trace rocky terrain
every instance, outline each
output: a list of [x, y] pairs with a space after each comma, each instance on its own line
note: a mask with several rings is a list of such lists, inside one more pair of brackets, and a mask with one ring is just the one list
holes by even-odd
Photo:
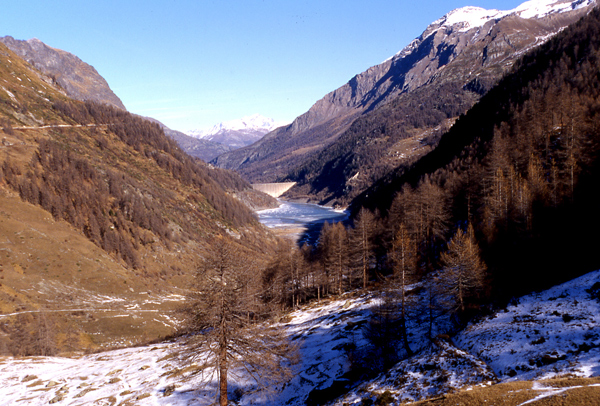
[[113, 93], [105, 79], [98, 73], [94, 67], [84, 62], [73, 54], [49, 46], [35, 38], [27, 40], [17, 40], [10, 36], [5, 36], [0, 39], [6, 46], [41, 72], [49, 77], [52, 82], [58, 85], [72, 98], [83, 101], [90, 100], [108, 104], [124, 110], [126, 109], [121, 100]]

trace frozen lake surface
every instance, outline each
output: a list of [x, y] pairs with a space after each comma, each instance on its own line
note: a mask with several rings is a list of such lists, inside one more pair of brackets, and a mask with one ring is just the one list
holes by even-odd
[[348, 212], [314, 204], [280, 201], [281, 206], [274, 209], [261, 210], [257, 212], [259, 221], [269, 228], [277, 230], [284, 234], [295, 235], [300, 238], [301, 243], [305, 242], [312, 243], [316, 240], [322, 226], [326, 222], [337, 222], [342, 221], [348, 218]]

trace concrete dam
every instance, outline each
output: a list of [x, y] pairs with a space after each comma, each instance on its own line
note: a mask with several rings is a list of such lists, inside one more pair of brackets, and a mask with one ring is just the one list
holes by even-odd
[[283, 182], [281, 183], [262, 183], [252, 184], [253, 189], [258, 190], [271, 196], [277, 198], [294, 186], [297, 182]]

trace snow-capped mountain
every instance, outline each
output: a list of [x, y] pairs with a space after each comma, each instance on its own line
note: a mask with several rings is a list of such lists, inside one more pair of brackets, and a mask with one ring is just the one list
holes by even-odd
[[[305, 113], [295, 119], [291, 125], [275, 130], [253, 145], [223, 154], [212, 162], [217, 166], [238, 171], [253, 182], [270, 182], [283, 178], [293, 179], [298, 184], [291, 193], [300, 199], [308, 196], [316, 201], [344, 205], [364, 191], [373, 181], [373, 177], [388, 173], [411, 157], [404, 155], [399, 159], [392, 158], [398, 148], [405, 148], [398, 142], [417, 127], [420, 134], [424, 136], [449, 124], [443, 120], [453, 119], [466, 111], [506, 73], [520, 56], [546, 41], [569, 25], [577, 21], [597, 4], [597, 0], [530, 0], [511, 10], [488, 10], [478, 7], [464, 7], [450, 12], [428, 25], [421, 35], [389, 59], [356, 75], [344, 85], [321, 98]], [[437, 106], [439, 117], [422, 126], [420, 105]]]
[[439, 25], [447, 28], [452, 27], [452, 29], [464, 32], [468, 31], [474, 28], [483, 27], [488, 21], [505, 17], [510, 15], [514, 15], [524, 19], [540, 19], [551, 15], [579, 9], [587, 7], [596, 3], [596, 0], [581, 0], [577, 1], [567, 0], [530, 0], [511, 10], [499, 10], [493, 9], [489, 10], [478, 7], [469, 6], [453, 10], [430, 25], [432, 26]]
[[209, 129], [201, 130], [191, 130], [186, 133], [194, 138], [201, 138], [229, 146], [233, 148], [239, 148], [253, 143], [257, 141], [269, 132], [284, 124], [258, 114], [244, 117], [239, 119], [223, 122], [216, 125]]

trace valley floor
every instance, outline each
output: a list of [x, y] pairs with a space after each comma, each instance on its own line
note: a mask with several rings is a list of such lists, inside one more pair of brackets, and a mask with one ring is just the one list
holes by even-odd
[[[393, 404], [433, 398], [428, 404], [447, 404], [445, 394], [459, 391], [457, 404], [474, 404], [502, 393], [503, 403], [509, 405], [542, 404], [546, 400], [575, 393], [582, 388], [600, 397], [600, 380], [583, 380], [579, 378], [600, 376], [600, 271], [596, 271], [544, 292], [523, 297], [502, 311], [469, 326], [451, 339], [441, 337], [429, 344], [424, 335], [425, 329], [419, 320], [410, 325], [410, 344], [417, 354], [399, 363], [386, 373], [352, 388], [342, 388], [347, 382], [342, 378], [353, 366], [346, 350], [351, 344], [359, 348], [366, 344], [364, 333], [370, 313], [381, 302], [371, 294], [346, 296], [313, 304], [291, 313], [282, 324], [303, 356], [293, 379], [269, 399], [260, 393], [249, 393], [250, 387], [240, 379], [230, 385], [232, 395], [237, 394], [236, 404], [244, 405], [319, 404], [339, 392], [346, 394], [333, 402], [337, 405], [350, 404], [362, 405], [386, 398]], [[209, 405], [215, 397], [214, 385], [200, 388], [198, 377], [176, 363], [170, 351], [178, 343], [165, 343], [68, 358], [52, 357], [0, 358], [0, 403], [15, 405], [39, 405], [51, 403], [75, 405]], [[461, 394], [478, 395], [472, 403], [460, 399]]]

